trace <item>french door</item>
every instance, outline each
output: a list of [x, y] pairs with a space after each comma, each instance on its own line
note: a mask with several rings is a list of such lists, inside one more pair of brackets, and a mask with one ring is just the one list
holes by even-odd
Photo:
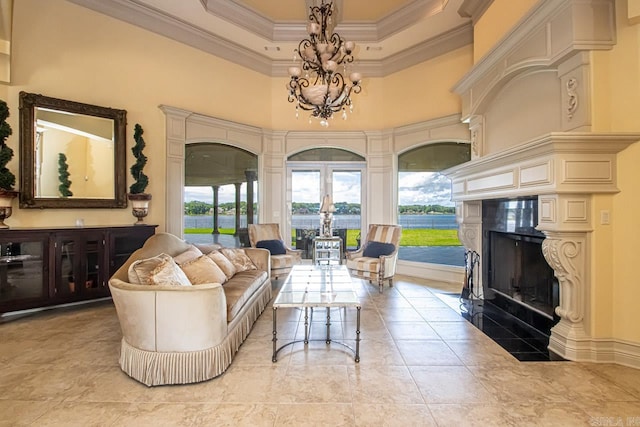
[[365, 189], [364, 177], [365, 164], [359, 162], [353, 163], [331, 162], [289, 162], [287, 170], [288, 174], [288, 185], [287, 198], [289, 231], [292, 237], [291, 246], [305, 250], [309, 238], [319, 232], [321, 218], [319, 212], [320, 203], [325, 195], [331, 195], [336, 209], [334, 213], [332, 226], [334, 234], [343, 238], [345, 248], [355, 248], [362, 228], [362, 219], [365, 215], [362, 200]]

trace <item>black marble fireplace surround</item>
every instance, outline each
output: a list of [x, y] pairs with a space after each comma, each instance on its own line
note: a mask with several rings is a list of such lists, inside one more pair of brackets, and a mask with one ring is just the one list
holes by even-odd
[[[481, 258], [482, 263], [484, 300], [481, 309], [476, 311], [476, 315], [482, 313], [488, 323], [497, 327], [507, 327], [512, 330], [514, 325], [519, 325], [516, 329], [535, 338], [537, 350], [544, 354], [551, 328], [560, 320], [554, 313], [554, 309], [559, 303], [559, 287], [552, 268], [547, 263], [542, 253], [542, 242], [546, 236], [534, 228], [538, 222], [538, 197], [529, 198], [486, 200], [482, 202], [483, 244]], [[506, 348], [513, 353], [518, 349]], [[514, 344], [505, 342], [506, 347]]]

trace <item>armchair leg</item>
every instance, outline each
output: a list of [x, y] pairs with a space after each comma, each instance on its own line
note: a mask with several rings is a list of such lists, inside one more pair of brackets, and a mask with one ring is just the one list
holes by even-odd
[[393, 278], [389, 278], [389, 286], [392, 287], [393, 287]]
[[384, 280], [380, 279], [378, 281], [379, 288], [379, 292], [382, 293], [383, 291], [383, 281]]

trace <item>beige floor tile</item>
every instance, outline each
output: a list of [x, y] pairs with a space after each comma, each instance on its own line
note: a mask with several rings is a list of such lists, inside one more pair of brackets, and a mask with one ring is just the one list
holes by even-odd
[[[313, 341], [306, 345], [302, 342], [296, 343], [292, 348], [290, 356], [290, 365], [327, 365], [331, 366], [340, 365], [350, 365], [355, 363], [354, 359], [355, 355], [351, 350], [335, 342], [328, 345], [322, 341], [319, 342]], [[345, 343], [355, 350], [355, 343], [349, 341]]]
[[411, 306], [415, 308], [448, 308], [448, 306], [440, 299], [434, 296], [429, 297], [411, 297], [409, 301]]
[[458, 366], [410, 366], [409, 370], [421, 393], [424, 399], [427, 404], [438, 403], [497, 403], [496, 398], [480, 383], [476, 379], [467, 368]]
[[427, 405], [421, 404], [354, 404], [355, 426], [362, 427], [374, 427], [378, 426], [393, 427], [421, 426], [422, 427], [437, 426]]
[[610, 402], [576, 401], [576, 405], [580, 407], [589, 417], [590, 425], [610, 425], [631, 426], [640, 426], [640, 401], [635, 401]]
[[360, 365], [391, 366], [404, 366], [404, 361], [393, 340], [391, 338], [383, 341], [367, 339], [362, 339], [360, 343]]
[[[570, 390], [562, 384], [549, 381], [531, 368], [538, 362], [530, 362], [526, 365], [521, 364], [510, 366], [498, 366], [476, 367], [472, 370], [473, 375], [495, 396], [498, 401], [503, 403], [510, 402], [518, 403], [527, 402], [571, 402]], [[545, 366], [551, 362], [541, 362], [540, 364]]]
[[428, 323], [424, 321], [418, 322], [402, 322], [390, 321], [386, 323], [387, 328], [394, 340], [432, 340], [430, 339], [440, 340], [440, 337]]
[[441, 339], [446, 340], [468, 340], [475, 339], [487, 342], [488, 343], [495, 344], [490, 338], [485, 335], [477, 328], [468, 322], [464, 322], [432, 321], [427, 322], [434, 330]]
[[424, 340], [420, 341], [398, 340], [396, 344], [407, 366], [432, 366], [436, 365], [459, 366], [463, 365], [462, 361], [455, 354], [442, 340]]
[[421, 316], [425, 320], [429, 322], [465, 322], [467, 321], [452, 309], [447, 307], [448, 308], [417, 308], [416, 310]]
[[379, 309], [380, 315], [384, 318], [390, 321], [417, 322], [424, 320], [417, 310], [413, 308], [402, 308], [388, 307], [384, 307]]
[[0, 427], [16, 427], [33, 425], [34, 421], [39, 418], [43, 414], [59, 403], [55, 402], [37, 401], [15, 400], [0, 400]]
[[625, 391], [640, 400], [640, 369], [636, 369], [624, 366], [612, 364], [602, 364], [589, 363], [580, 365], [597, 375], [607, 379], [619, 386]]
[[94, 426], [97, 427], [121, 425], [115, 422], [130, 407], [130, 403], [122, 403], [100, 402], [95, 403], [79, 402], [63, 402], [56, 405], [38, 418], [34, 424], [40, 427], [58, 426], [63, 427], [73, 427], [71, 426], [84, 427]]
[[[530, 367], [530, 371], [539, 378], [554, 386], [559, 385], [566, 387], [569, 391], [572, 400], [581, 402], [624, 401], [638, 401], [638, 397], [607, 379], [592, 372], [583, 365], [579, 364], [560, 362], [552, 362], [554, 363], [535, 364]], [[575, 380], [580, 377], [580, 381]]]
[[375, 370], [370, 367], [359, 364], [358, 366], [348, 367], [349, 375], [349, 382], [351, 386], [353, 403], [374, 403], [419, 404], [425, 403], [420, 393], [407, 368], [403, 366], [388, 366]]
[[480, 427], [493, 426], [533, 427], [544, 426], [570, 427], [577, 426], [589, 426], [589, 417], [581, 410], [574, 405], [570, 404], [544, 403], [528, 404], [432, 404], [428, 405], [434, 418], [439, 426], [476, 426]]
[[276, 421], [274, 426], [315, 426], [319, 427], [334, 426], [354, 426], [354, 418], [351, 404], [306, 404], [283, 404], [278, 406]]
[[349, 385], [348, 370], [348, 366], [298, 365], [290, 365], [285, 376], [280, 380], [276, 386], [277, 400], [280, 403], [341, 403], [350, 401], [351, 397], [351, 390]]
[[[361, 280], [358, 284], [362, 304], [360, 364], [354, 361], [352, 352], [336, 343], [312, 342], [306, 347], [300, 342], [286, 347], [279, 354], [277, 363], [272, 363], [272, 308], [265, 309], [227, 371], [217, 378], [197, 384], [148, 387], [123, 374], [118, 365], [121, 332], [112, 302], [51, 311], [0, 324], [0, 426], [43, 425], [157, 426], [162, 425], [225, 425], [242, 426], [307, 425], [420, 425], [545, 426], [601, 425], [614, 422], [627, 426], [640, 424], [640, 370], [612, 364], [519, 362], [455, 312], [457, 301], [447, 293], [459, 291], [459, 286], [429, 280], [398, 277], [394, 288], [385, 287], [383, 292]], [[280, 345], [301, 330], [302, 310], [291, 309], [278, 310], [278, 336]], [[347, 344], [355, 346], [355, 310], [332, 312], [333, 338], [343, 335]], [[324, 336], [324, 316], [314, 316], [314, 335]]]
[[[518, 365], [521, 363], [515, 357], [483, 335], [475, 339], [459, 340], [445, 340], [448, 346], [466, 366], [476, 366], [511, 365]], [[448, 323], [451, 325], [457, 325], [454, 323]]]

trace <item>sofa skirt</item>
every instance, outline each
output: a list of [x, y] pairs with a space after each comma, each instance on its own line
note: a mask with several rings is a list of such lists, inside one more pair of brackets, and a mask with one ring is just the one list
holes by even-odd
[[234, 356], [250, 332], [254, 323], [266, 307], [272, 297], [270, 284], [265, 286], [253, 296], [254, 301], [247, 302], [248, 308], [239, 314], [229, 325], [229, 331], [226, 337], [219, 345], [198, 351], [186, 352], [158, 352], [142, 350], [132, 346], [123, 338], [121, 344], [121, 352], [119, 362], [121, 369], [131, 377], [148, 386], [153, 386], [171, 384], [186, 384], [209, 380], [224, 373], [231, 363]]

